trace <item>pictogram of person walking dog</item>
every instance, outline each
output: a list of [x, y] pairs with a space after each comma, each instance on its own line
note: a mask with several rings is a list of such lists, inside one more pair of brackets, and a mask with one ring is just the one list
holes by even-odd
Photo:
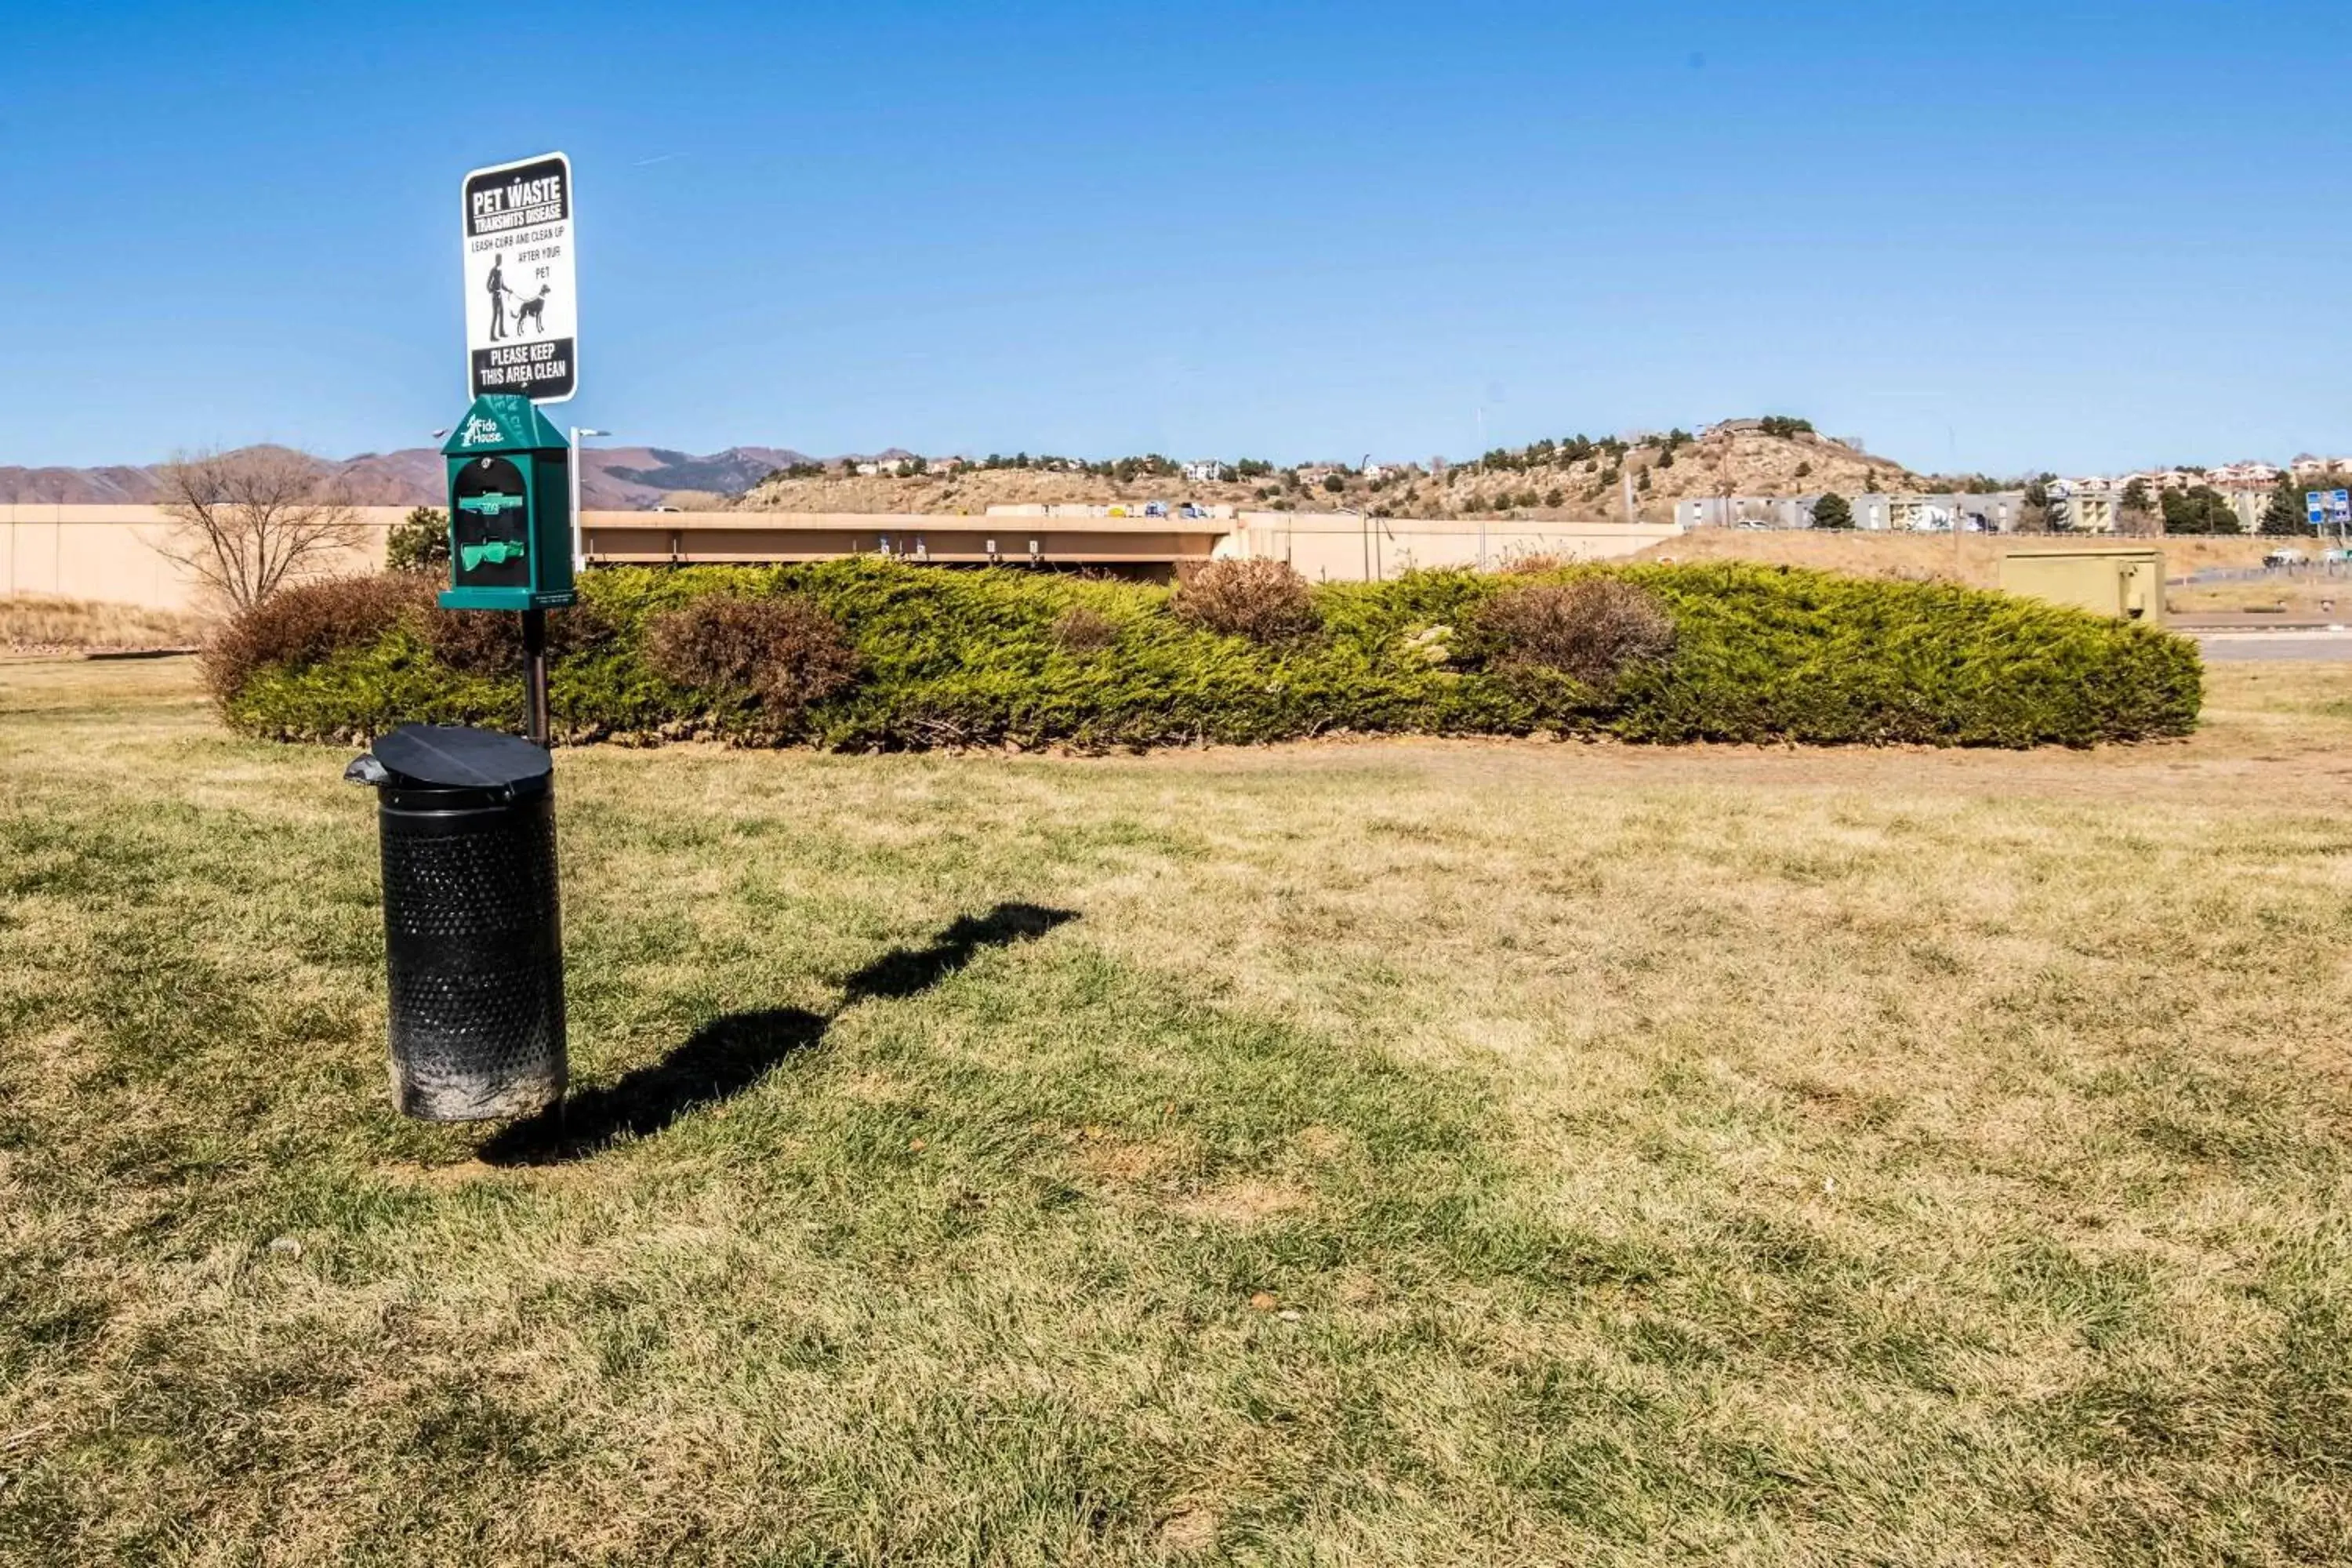
[[[534, 328], [541, 336], [545, 333], [544, 307], [551, 289], [543, 284], [535, 296], [527, 297], [509, 287], [504, 280], [502, 255], [496, 255], [487, 282], [491, 315], [489, 339], [496, 341], [522, 335], [525, 326]], [[511, 331], [507, 319], [507, 300], [510, 298], [516, 301]]]

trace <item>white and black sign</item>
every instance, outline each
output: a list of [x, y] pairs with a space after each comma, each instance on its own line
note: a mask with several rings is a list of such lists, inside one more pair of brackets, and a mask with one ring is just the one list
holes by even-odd
[[464, 252], [469, 395], [514, 393], [541, 403], [569, 400], [577, 389], [578, 353], [573, 191], [569, 158], [561, 153], [471, 172], [464, 178]]

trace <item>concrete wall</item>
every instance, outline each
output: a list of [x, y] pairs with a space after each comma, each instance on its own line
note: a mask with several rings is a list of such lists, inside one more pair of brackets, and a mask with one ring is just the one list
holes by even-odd
[[[172, 531], [172, 521], [152, 506], [64, 506], [0, 503], [0, 593], [52, 595], [169, 609], [203, 609], [201, 585], [153, 547]], [[382, 563], [385, 531], [407, 513], [405, 508], [360, 508], [354, 518], [364, 529], [362, 548], [331, 563], [338, 570], [365, 570]]]
[[1115, 568], [1164, 576], [1179, 562], [1250, 556], [1286, 560], [1310, 580], [1350, 581], [1388, 578], [1412, 567], [1496, 565], [1533, 553], [1594, 561], [1624, 556], [1681, 531], [1670, 524], [1367, 519], [1355, 514], [1246, 512], [1231, 521], [1218, 519], [766, 513], [747, 511], [714, 513], [588, 512], [583, 521], [584, 552], [593, 563], [805, 560], [887, 552], [901, 559], [944, 564], [1023, 563]]
[[[1413, 567], [1499, 565], [1533, 553], [1588, 561], [1621, 557], [1681, 532], [1672, 524], [1367, 519], [1352, 514], [1249, 512], [1235, 520], [718, 512], [587, 511], [582, 515], [583, 547], [591, 564], [807, 561], [879, 553], [940, 564], [1011, 563], [1104, 569], [1132, 575], [1168, 576], [1179, 563], [1221, 556], [1261, 556], [1287, 561], [1311, 580], [1384, 579]], [[153, 547], [173, 526], [156, 507], [46, 506], [0, 504], [0, 593], [37, 593], [173, 609], [205, 608], [199, 585]], [[333, 566], [362, 571], [382, 563], [383, 534], [406, 508], [356, 509], [368, 542]]]
[[1124, 518], [847, 513], [813, 514], [748, 510], [708, 513], [583, 512], [583, 551], [591, 564], [618, 564], [810, 561], [883, 554], [925, 563], [971, 565], [1006, 563], [1115, 568], [1166, 574], [1178, 560], [1207, 560], [1231, 523], [1203, 520]]
[[1571, 560], [1594, 561], [1623, 557], [1683, 531], [1675, 524], [1508, 521], [1377, 519], [1350, 514], [1246, 512], [1217, 552], [1221, 556], [1249, 556], [1286, 560], [1310, 581], [1387, 580], [1409, 569], [1465, 566], [1494, 568], [1530, 555], [1551, 555]]

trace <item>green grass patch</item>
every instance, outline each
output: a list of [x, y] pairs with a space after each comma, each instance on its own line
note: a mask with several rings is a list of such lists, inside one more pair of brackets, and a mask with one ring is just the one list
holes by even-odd
[[575, 1096], [564, 1121], [502, 1129], [415, 1125], [389, 1109], [373, 805], [326, 754], [227, 735], [163, 669], [59, 665], [0, 671], [0, 1561], [26, 1563], [1556, 1562], [2338, 1562], [2352, 1554], [2352, 1161], [2346, 1158], [2344, 829], [2310, 800], [2336, 761], [2260, 765], [2206, 735], [2160, 753], [1762, 753], [1406, 745], [1084, 759], [582, 748], [559, 761]]

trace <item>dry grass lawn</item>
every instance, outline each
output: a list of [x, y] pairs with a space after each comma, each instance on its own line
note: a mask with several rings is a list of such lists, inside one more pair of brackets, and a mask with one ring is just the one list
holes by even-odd
[[2352, 577], [2330, 577], [2311, 572], [2259, 580], [2172, 587], [2167, 593], [2168, 610], [2176, 615], [2261, 611], [2274, 612], [2289, 618], [2339, 617], [2352, 620]]
[[1845, 531], [1705, 529], [1644, 548], [1640, 559], [1694, 561], [1731, 559], [1833, 571], [1858, 575], [1957, 582], [1978, 587], [1998, 587], [2000, 557], [2014, 551], [2042, 549], [2159, 549], [2168, 576], [2182, 576], [2206, 567], [2253, 567], [2282, 541], [2259, 537], [2075, 538], [2024, 535], [1937, 535]]
[[0, 652], [194, 647], [201, 640], [208, 620], [195, 614], [34, 594], [0, 595]]
[[36, 1563], [2314, 1563], [2352, 1561], [2352, 667], [2217, 666], [2209, 728], [2190, 742], [2087, 753], [1841, 752], [1453, 742], [1361, 743], [1086, 761], [587, 750], [560, 761], [576, 1097], [568, 1127], [501, 1132], [404, 1124], [387, 1110], [372, 803], [336, 779], [345, 754], [235, 741], [211, 726], [184, 665], [0, 665], [0, 1562]]

